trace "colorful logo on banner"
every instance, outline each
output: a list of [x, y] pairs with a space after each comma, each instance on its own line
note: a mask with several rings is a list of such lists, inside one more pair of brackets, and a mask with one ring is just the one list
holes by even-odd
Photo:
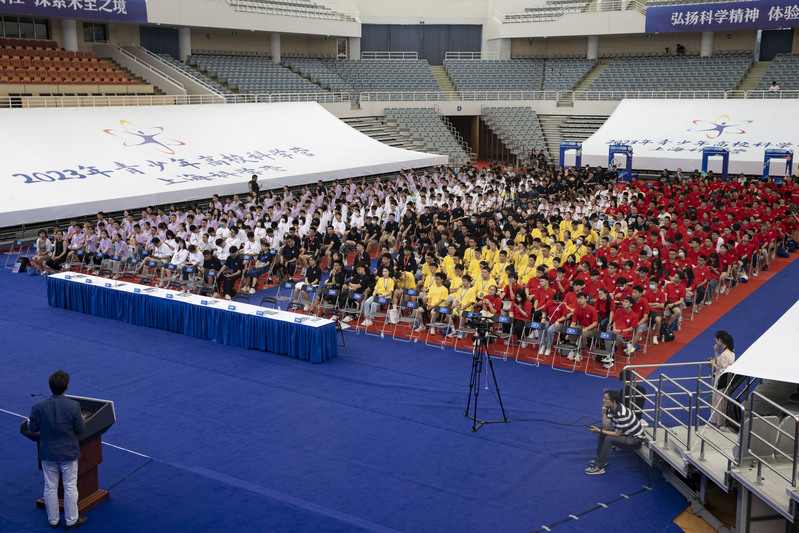
[[714, 139], [718, 138], [725, 133], [737, 135], [745, 134], [747, 132], [741, 127], [754, 121], [748, 120], [732, 123], [731, 124], [729, 115], [721, 115], [713, 121], [697, 120], [691, 121], [697, 128], [690, 128], [686, 131], [697, 132], [706, 132], [707, 139]]
[[142, 146], [152, 146], [159, 152], [171, 155], [175, 154], [174, 150], [170, 147], [186, 146], [184, 142], [178, 140], [160, 137], [165, 129], [159, 126], [147, 128], [140, 128], [136, 125], [128, 121], [119, 120], [123, 130], [105, 129], [104, 132], [111, 135], [125, 139], [122, 145], [127, 147]]

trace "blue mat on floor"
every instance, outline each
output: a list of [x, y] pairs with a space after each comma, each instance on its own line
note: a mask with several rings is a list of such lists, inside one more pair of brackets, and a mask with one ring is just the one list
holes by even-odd
[[[607, 531], [626, 517], [642, 531], [662, 531], [688, 503], [631, 452], [614, 452], [606, 476], [587, 476], [582, 472], [595, 450], [597, 440], [582, 424], [598, 420], [604, 387], [618, 388], [618, 382], [495, 360], [496, 376], [510, 423], [485, 425], [474, 434], [465, 413], [472, 356], [445, 350], [348, 333], [339, 357], [320, 366], [281, 356], [235, 348], [48, 307], [42, 278], [0, 273], [2, 336], [7, 339], [3, 357], [5, 377], [0, 393], [0, 414], [0, 446], [5, 450], [0, 495], [0, 532], [47, 530], [44, 512], [32, 506], [41, 493], [41, 475], [36, 468], [35, 446], [18, 434], [20, 419], [9, 413], [29, 414], [32, 393], [47, 393], [47, 375], [60, 367], [71, 373], [73, 394], [113, 399], [118, 419], [103, 440], [122, 449], [105, 446], [99, 485], [111, 489], [111, 499], [90, 512], [84, 531], [331, 531], [532, 531], [554, 523], [559, 531]], [[477, 415], [488, 420], [502, 418], [493, 388], [481, 384]], [[590, 510], [613, 499], [606, 509]]]

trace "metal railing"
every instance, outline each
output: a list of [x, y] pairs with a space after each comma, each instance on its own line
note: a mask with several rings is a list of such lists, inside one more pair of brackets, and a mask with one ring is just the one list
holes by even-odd
[[149, 50], [134, 43], [125, 43], [119, 45], [122, 47], [133, 48], [138, 51], [144, 53], [148, 57], [158, 62], [174, 72], [179, 72], [197, 83], [214, 95], [221, 99], [226, 96], [205, 80], [188, 74], [180, 70], [173, 64]]
[[488, 101], [527, 100], [558, 100], [560, 91], [522, 90], [490, 90], [488, 91], [368, 91], [360, 93], [360, 101], [367, 101]]
[[[799, 451], [799, 415], [786, 410], [781, 406], [754, 390], [750, 396], [749, 423], [749, 431], [747, 435], [747, 450], [757, 463], [756, 483], [760, 484], [762, 480], [762, 470], [764, 466], [795, 488], [797, 484], [797, 455]], [[755, 412], [755, 400], [766, 402], [770, 408], [774, 409], [784, 417], [790, 417], [795, 421], [793, 435], [785, 431], [779, 426], [773, 424], [763, 416]], [[771, 428], [777, 433], [777, 439], [781, 437], [793, 440], [792, 451], [791, 455], [786, 454], [774, 443], [754, 432], [755, 420]], [[753, 439], [757, 441], [758, 445], [770, 450], [769, 456], [778, 461], [785, 459], [790, 460], [790, 477], [786, 477], [782, 472], [771, 464], [768, 457], [761, 456], [752, 451]]]
[[[138, 106], [171, 105], [195, 105], [218, 104], [220, 99], [215, 95], [138, 95], [133, 94], [124, 96], [52, 96], [48, 97], [40, 96], [10, 96], [0, 97], [0, 108], [32, 108], [83, 107]], [[239, 103], [307, 102], [312, 101], [324, 103], [350, 102], [351, 98], [349, 93], [290, 93], [229, 95], [224, 97], [224, 102], [233, 104]]]
[[[688, 376], [668, 378], [670, 383], [693, 382], [712, 376], [712, 367], [709, 362], [699, 362], [662, 364], [632, 365], [624, 368], [632, 377], [632, 384], [639, 382], [650, 387], [654, 392], [643, 396], [646, 400], [645, 405], [641, 412], [642, 418], [648, 422], [653, 431], [653, 440], [657, 440], [658, 426], [658, 410], [660, 398], [658, 393], [661, 389], [662, 384], [660, 378], [650, 379], [643, 376], [640, 372], [650, 369], [655, 370], [667, 368], [680, 369], [695, 369], [696, 373]], [[680, 406], [675, 409], [684, 410], [684, 406]], [[647, 407], [648, 403], [652, 407]], [[673, 410], [675, 408], [667, 408]]]
[[358, 13], [350, 12], [341, 12], [335, 11], [310, 4], [306, 7], [298, 6], [291, 6], [284, 4], [275, 4], [264, 1], [234, 0], [219, 0], [221, 3], [226, 4], [235, 11], [254, 13], [259, 13], [268, 15], [287, 16], [335, 21], [356, 22], [360, 22]]
[[361, 60], [418, 60], [418, 53], [414, 51], [398, 51], [394, 52], [388, 51], [361, 51]]
[[[134, 62], [139, 66], [167, 80], [181, 89], [186, 90], [182, 82], [166, 73], [157, 69], [141, 60], [129, 51], [116, 44], [109, 42], [104, 42], [102, 44], [111, 48], [124, 56], [128, 59]], [[146, 52], [155, 57], [158, 57], [141, 47], [135, 47]]]
[[[711, 381], [701, 378], [697, 380], [695, 429], [700, 442], [700, 450], [699, 460], [704, 460], [705, 446], [709, 446], [727, 460], [727, 470], [740, 464], [743, 438], [743, 433], [740, 429], [740, 421], [744, 419], [745, 407], [730, 396], [716, 389]], [[714, 415], [720, 416], [728, 427], [739, 426], [739, 431], [732, 433], [722, 431], [709, 421]], [[711, 435], [726, 441], [731, 445], [729, 449], [722, 448], [712, 439]], [[734, 406], [738, 412], [739, 417], [735, 418], [728, 415], [730, 406]], [[712, 413], [707, 419], [701, 414], [708, 410]], [[706, 399], [710, 395], [710, 402]], [[699, 431], [701, 424], [703, 429]]]
[[493, 18], [502, 23], [524, 23], [551, 22], [556, 20], [566, 14], [572, 14], [606, 12], [614, 12], [635, 11], [643, 15], [646, 15], [646, 5], [638, 0], [605, 0], [595, 3], [589, 2], [588, 5], [582, 8], [578, 6], [566, 7], [559, 8], [557, 5], [542, 5], [536, 7], [543, 8], [550, 8], [545, 11], [528, 11], [503, 14], [495, 9], [493, 13]]
[[[655, 430], [662, 427], [665, 434], [664, 441], [664, 449], [668, 449], [670, 439], [682, 445], [684, 450], [690, 450], [693, 430], [692, 422], [694, 409], [694, 393], [681, 385], [676, 380], [662, 374], [660, 375], [656, 404]], [[664, 387], [664, 382], [673, 386], [678, 390], [675, 392], [665, 392]], [[681, 438], [675, 428], [685, 429], [686, 434], [685, 441]], [[688, 420], [684, 421], [679, 417], [674, 415], [672, 411], [686, 414]], [[663, 415], [674, 425], [670, 426], [663, 425]], [[678, 400], [683, 397], [687, 397], [688, 401], [686, 406]]]
[[499, 53], [495, 52], [465, 52], [449, 51], [445, 53], [445, 60], [499, 60]]

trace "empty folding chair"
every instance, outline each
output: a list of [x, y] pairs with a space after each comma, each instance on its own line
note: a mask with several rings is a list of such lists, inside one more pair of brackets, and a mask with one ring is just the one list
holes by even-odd
[[585, 373], [590, 376], [597, 377], [608, 377], [615, 367], [615, 353], [620, 342], [623, 343], [625, 339], [619, 335], [614, 333], [595, 330], [592, 334], [591, 343], [587, 349], [583, 352], [585, 356], [589, 358], [585, 368]]
[[[582, 335], [582, 328], [567, 326], [561, 326], [558, 330], [558, 339], [553, 346], [554, 353], [552, 363], [552, 368], [559, 371], [574, 372], [581, 363], [582, 354], [577, 342], [569, 337]], [[560, 368], [556, 365], [557, 361], [563, 363], [566, 368]], [[563, 362], [564, 356], [564, 352], [568, 352], [566, 359], [569, 362]], [[567, 356], [572, 355], [571, 360]]]
[[132, 281], [138, 276], [139, 258], [131, 257], [120, 270], [116, 275], [115, 278], [120, 280], [125, 279]]
[[[428, 328], [425, 339], [425, 344], [428, 346], [438, 346], [443, 349], [445, 346], [450, 328], [452, 324], [452, 308], [445, 306], [439, 306], [430, 312], [435, 315], [436, 319], [431, 321], [428, 325]], [[440, 334], [441, 338], [441, 342], [430, 342], [430, 336]], [[445, 329], [442, 333], [440, 329]]]
[[313, 306], [314, 312], [320, 316], [329, 315], [337, 315], [339, 304], [340, 290], [328, 285], [324, 285], [319, 293], [318, 302]]
[[[514, 337], [512, 327], [513, 321], [509, 316], [493, 316], [494, 327], [491, 331], [492, 336], [502, 341], [502, 343], [493, 343], [499, 348], [495, 348], [493, 355], [502, 355], [505, 361], [512, 348], [512, 340]], [[508, 332], [505, 332], [505, 328], [508, 328]]]
[[[398, 306], [399, 314], [398, 320], [394, 325], [392, 333], [392, 339], [404, 342], [410, 342], [414, 337], [414, 326], [419, 320], [419, 306], [417, 301], [413, 300], [411, 301], [401, 301]], [[406, 333], [409, 338], [398, 337], [398, 329], [401, 333], [403, 328], [407, 329]]]
[[463, 311], [459, 318], [460, 323], [456, 329], [456, 339], [454, 345], [454, 351], [462, 353], [474, 353], [473, 339], [469, 341], [469, 335], [474, 335], [477, 331], [469, 322], [480, 318], [480, 313], [472, 311]]
[[354, 329], [357, 335], [359, 327], [359, 323], [363, 312], [363, 293], [349, 291], [343, 305], [339, 310], [342, 317], [342, 322], [355, 324]]
[[147, 259], [141, 267], [141, 271], [140, 276], [138, 283], [142, 285], [151, 285], [155, 282], [158, 268], [158, 264], [152, 259]]
[[540, 349], [544, 334], [545, 324], [534, 321], [526, 321], [521, 340], [518, 341], [518, 347], [516, 353], [516, 362], [533, 366], [538, 366], [543, 359]]

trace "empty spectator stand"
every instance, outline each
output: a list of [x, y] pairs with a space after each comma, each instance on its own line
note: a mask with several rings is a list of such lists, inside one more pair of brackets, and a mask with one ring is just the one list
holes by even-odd
[[440, 154], [449, 156], [451, 165], [459, 166], [471, 160], [471, 151], [448, 125], [434, 108], [385, 108], [385, 115], [387, 124], [396, 123], [400, 131], [409, 131], [412, 138], [423, 141], [427, 152]]
[[799, 90], [799, 54], [778, 53], [774, 58], [756, 87], [756, 90], [763, 91], [767, 91], [775, 80], [781, 91], [788, 90]]
[[427, 61], [415, 59], [377, 59], [355, 60], [327, 59], [322, 62], [330, 70], [351, 86], [356, 93], [367, 92], [423, 92], [428, 93], [435, 92], [443, 94]]
[[217, 81], [215, 81], [195, 68], [174, 58], [168, 54], [159, 54], [158, 57], [159, 57], [176, 69], [191, 77], [196, 79], [200, 82], [211, 87], [215, 90], [225, 95], [233, 95], [234, 93], [227, 87], [226, 87]]
[[738, 85], [751, 67], [753, 59], [749, 54], [732, 55], [707, 57], [691, 56], [651, 56], [614, 58], [599, 75], [577, 98], [582, 99], [596, 99], [597, 95], [604, 99], [615, 99], [632, 96], [624, 93], [637, 91], [652, 92], [654, 98], [668, 91], [685, 91], [684, 98], [714, 98], [723, 97], [724, 91], [734, 90]]
[[544, 80], [542, 88], [545, 91], [571, 91], [591, 70], [596, 64], [596, 60], [581, 58], [553, 58], [546, 60], [546, 64], [544, 72]]
[[647, 0], [646, 5], [649, 6], [685, 5], [697, 4], [729, 2], [729, 0]]
[[227, 84], [232, 91], [237, 90], [241, 93], [258, 94], [317, 94], [321, 97], [328, 95], [322, 88], [289, 69], [274, 63], [266, 56], [251, 56], [208, 54], [190, 55], [187, 62], [191, 65], [196, 65], [199, 71], [207, 73], [208, 78], [215, 78], [221, 86]]
[[117, 85], [138, 85], [139, 81], [129, 78], [124, 71], [112, 67], [108, 61], [95, 58], [91, 52], [75, 51], [67, 51], [58, 47], [56, 41], [0, 38], [0, 84], [57, 85], [94, 85], [98, 86]]
[[355, 90], [353, 86], [336, 73], [327, 68], [320, 59], [303, 57], [283, 57], [282, 64], [296, 73], [327, 90], [333, 92], [348, 93], [355, 95]]
[[353, 14], [337, 12], [325, 6], [319, 5], [308, 0], [221, 0], [230, 6], [233, 10], [238, 11], [295, 17], [301, 17], [328, 20], [357, 21], [357, 18]]
[[531, 107], [482, 107], [482, 120], [520, 161], [527, 161], [530, 153], [533, 149], [537, 153], [542, 149], [547, 150], [547, 146], [537, 113]]
[[444, 61], [444, 65], [454, 85], [459, 92], [505, 90], [540, 91], [542, 86], [544, 75], [544, 60], [537, 59], [492, 60], [468, 59], [448, 59]]
[[545, 5], [527, 8], [523, 12], [506, 14], [504, 18], [504, 23], [543, 22], [553, 21], [565, 14], [572, 13], [580, 13], [584, 11], [588, 8], [590, 1], [586, 0], [549, 0]]

